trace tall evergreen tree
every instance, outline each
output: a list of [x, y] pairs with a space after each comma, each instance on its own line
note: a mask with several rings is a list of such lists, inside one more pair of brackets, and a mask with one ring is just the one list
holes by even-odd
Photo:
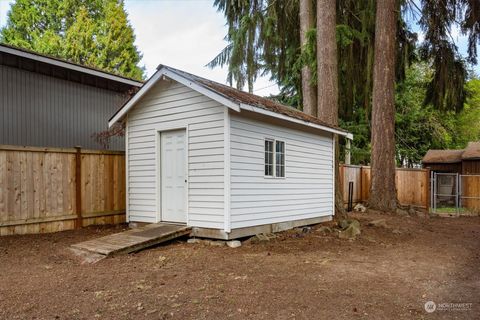
[[[465, 97], [464, 85], [467, 75], [465, 62], [476, 62], [476, 49], [480, 40], [480, 7], [478, 0], [418, 0], [398, 0], [396, 57], [395, 68], [395, 78], [397, 83], [404, 81], [406, 68], [414, 61], [419, 58], [433, 68], [433, 75], [429, 81], [427, 93], [424, 103], [442, 112], [459, 111], [463, 105]], [[257, 75], [268, 74], [280, 85], [281, 93], [275, 98], [293, 106], [300, 107], [302, 103], [302, 85], [301, 70], [306, 64], [312, 68], [314, 84], [316, 80], [316, 68], [315, 41], [310, 41], [315, 35], [315, 29], [310, 33], [307, 48], [300, 44], [300, 23], [298, 14], [301, 1], [307, 0], [284, 1], [266, 0], [216, 0], [215, 5], [226, 17], [229, 28], [227, 39], [229, 43], [223, 52], [212, 62], [211, 66], [224, 65], [243, 74], [247, 72]], [[370, 162], [370, 126], [372, 103], [376, 0], [336, 0], [337, 12], [337, 25], [336, 30], [338, 50], [339, 94], [339, 122], [354, 133], [353, 159], [365, 164]], [[248, 26], [255, 28], [254, 64], [249, 64], [246, 59], [241, 58], [247, 51], [243, 41], [238, 40], [245, 38], [247, 29], [240, 27], [242, 21], [251, 11], [254, 6], [258, 8], [254, 22]], [[469, 58], [464, 62], [459, 55], [449, 31], [457, 27], [469, 37]], [[406, 22], [407, 17], [420, 23], [426, 36], [420, 51], [416, 48], [416, 34], [410, 31]], [[230, 73], [230, 82], [238, 81], [237, 74]]]
[[300, 33], [300, 42], [302, 53], [302, 65], [301, 71], [302, 107], [303, 112], [313, 116], [317, 116], [317, 87], [313, 81], [313, 77], [314, 73], [306, 55], [310, 52], [309, 37], [315, 27], [315, 14], [313, 0], [300, 0], [299, 9]]
[[376, 20], [373, 89], [372, 118], [372, 133], [371, 140], [372, 146], [370, 195], [368, 200], [369, 206], [375, 209], [385, 211], [395, 211], [397, 207], [397, 200], [395, 180], [395, 86], [395, 56], [397, 17], [396, 16], [398, 11], [397, 0], [384, 0], [377, 1]]
[[133, 28], [129, 24], [123, 0], [17, 0], [10, 9], [6, 26], [0, 30], [0, 42], [61, 58], [89, 66], [98, 68], [124, 76], [139, 79], [144, 78], [144, 69], [138, 66], [142, 56], [134, 44], [135, 38]]
[[[317, 111], [317, 117], [329, 125], [338, 126], [338, 63], [336, 33], [336, 0], [317, 0], [317, 44], [316, 48], [317, 56], [317, 77], [318, 81], [317, 88], [317, 102], [318, 106]], [[335, 137], [335, 173], [336, 183], [335, 198], [336, 218], [344, 218], [345, 214], [343, 199], [343, 191], [341, 188], [339, 169], [339, 150], [338, 136]]]
[[335, 0], [317, 0], [317, 81], [318, 93], [317, 91], [318, 104], [317, 115], [319, 119], [329, 124], [334, 126], [338, 125], [338, 73], [336, 33], [336, 15]]

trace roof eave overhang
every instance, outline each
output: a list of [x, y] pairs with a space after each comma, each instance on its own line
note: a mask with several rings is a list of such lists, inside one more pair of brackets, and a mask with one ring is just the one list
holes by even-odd
[[462, 162], [461, 160], [459, 161], [430, 161], [426, 162], [422, 161], [421, 163], [425, 165], [443, 164], [458, 164]]
[[314, 123], [296, 118], [291, 117], [286, 115], [271, 111], [258, 107], [246, 104], [240, 104], [241, 109], [261, 114], [275, 118], [299, 124], [335, 134], [346, 137], [348, 139], [353, 139], [353, 135], [350, 133], [344, 131]]
[[144, 84], [141, 82], [132, 80], [111, 74], [85, 67], [75, 64], [39, 55], [34, 54], [6, 46], [0, 46], [0, 51], [5, 53], [40, 62], [75, 71], [110, 80], [133, 86], [140, 87]]

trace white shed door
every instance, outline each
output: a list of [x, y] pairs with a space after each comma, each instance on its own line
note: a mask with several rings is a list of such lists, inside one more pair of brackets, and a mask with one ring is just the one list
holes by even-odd
[[186, 212], [186, 188], [187, 184], [186, 171], [186, 131], [184, 130], [161, 132], [161, 193], [162, 221], [186, 223], [187, 219]]

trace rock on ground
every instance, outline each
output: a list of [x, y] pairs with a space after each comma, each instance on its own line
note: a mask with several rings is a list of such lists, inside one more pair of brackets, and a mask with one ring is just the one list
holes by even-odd
[[339, 232], [339, 238], [344, 239], [355, 239], [357, 235], [361, 233], [359, 221], [355, 220], [342, 220], [340, 225], [347, 225], [346, 228], [342, 228], [345, 230]]
[[231, 240], [233, 241], [229, 241], [226, 243], [228, 247], [233, 248], [237, 248], [241, 246], [241, 242], [238, 240]]
[[367, 209], [363, 204], [359, 203], [355, 205], [353, 209], [355, 210], [353, 211], [362, 212], [362, 213], [366, 212]]

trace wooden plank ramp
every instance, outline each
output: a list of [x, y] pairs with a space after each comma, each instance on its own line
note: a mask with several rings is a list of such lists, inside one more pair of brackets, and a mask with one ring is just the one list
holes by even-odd
[[161, 223], [154, 224], [151, 224], [141, 227], [91, 240], [72, 245], [74, 249], [85, 251], [106, 256], [129, 253], [141, 250], [188, 234], [191, 232], [191, 228], [184, 225], [167, 224]]

